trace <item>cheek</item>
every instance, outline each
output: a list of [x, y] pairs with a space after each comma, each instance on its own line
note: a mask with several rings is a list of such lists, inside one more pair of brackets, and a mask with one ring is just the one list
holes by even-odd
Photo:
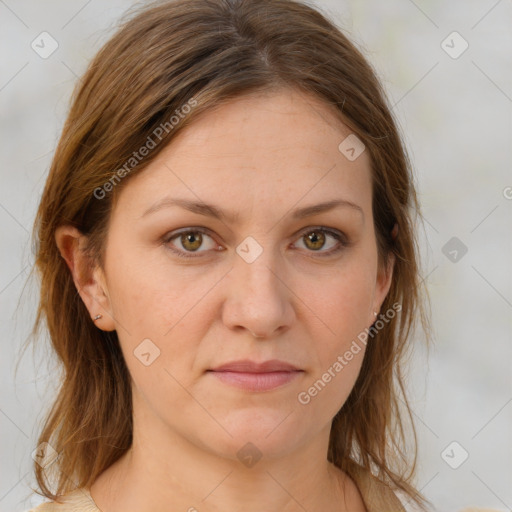
[[368, 314], [371, 307], [373, 292], [371, 275], [372, 275], [371, 267], [357, 262], [341, 267], [337, 270], [331, 269], [329, 273], [314, 282], [310, 280], [303, 280], [297, 294], [307, 307], [311, 320], [318, 324], [318, 337], [322, 337], [326, 341], [319, 346], [324, 346], [328, 349], [341, 347], [349, 340], [356, 336], [368, 326]]
[[307, 303], [311, 310], [309, 323], [318, 325], [317, 329], [311, 328], [312, 356], [315, 360], [314, 368], [297, 395], [298, 407], [306, 407], [305, 411], [309, 411], [310, 416], [327, 420], [332, 419], [345, 402], [353, 387], [359, 374], [366, 349], [365, 330], [368, 326], [368, 309], [371, 303], [371, 289], [364, 273], [351, 272], [344, 276], [339, 275], [325, 284], [323, 289], [309, 295]]
[[314, 370], [297, 397], [299, 404], [308, 407], [317, 417], [332, 417], [338, 412], [350, 393], [359, 374], [366, 348], [366, 330], [369, 326], [368, 315], [372, 299], [372, 262], [362, 258], [354, 258], [344, 266], [340, 266], [337, 272], [332, 271], [317, 282], [317, 286], [306, 286], [305, 281], [301, 292], [307, 307], [313, 352], [316, 363]]
[[132, 248], [125, 251], [116, 258], [112, 257], [109, 272], [109, 290], [116, 321], [126, 326], [128, 331], [143, 335], [147, 333], [157, 334], [162, 337], [189, 314], [196, 314], [195, 309], [216, 283], [216, 276], [207, 273], [199, 275], [191, 267], [172, 265], [159, 248], [152, 254], [147, 251], [139, 253]]
[[[166, 369], [185, 385], [193, 378], [194, 362], [199, 351], [199, 346], [213, 320], [214, 312], [211, 307], [211, 298], [216, 285], [221, 277], [216, 273], [199, 275], [190, 268], [182, 267], [173, 267], [158, 262], [136, 265], [134, 260], [125, 255], [116, 260], [116, 265], [111, 265], [109, 276], [109, 293], [120, 343], [128, 366], [136, 382], [142, 379], [149, 385], [153, 376], [157, 375], [154, 385], [163, 385], [161, 379], [169, 379], [169, 374], [162, 373]], [[144, 367], [144, 363], [150, 363], [151, 373]]]
[[298, 410], [313, 422], [322, 419], [322, 423], [329, 423], [343, 406], [352, 390], [358, 376], [364, 356], [364, 345], [358, 349], [357, 355], [348, 350], [351, 355], [350, 360], [346, 359], [346, 351], [339, 354], [333, 355], [330, 362], [308, 381], [306, 385], [299, 390], [296, 398]]

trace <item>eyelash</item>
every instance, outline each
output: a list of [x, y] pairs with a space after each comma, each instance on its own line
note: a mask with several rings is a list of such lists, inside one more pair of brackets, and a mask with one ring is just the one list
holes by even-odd
[[[346, 247], [350, 246], [350, 242], [348, 241], [343, 233], [319, 226], [313, 227], [301, 232], [299, 239], [311, 232], [321, 232], [331, 236], [340, 243], [339, 245], [333, 249], [325, 252], [316, 252], [321, 257], [328, 257], [338, 253]], [[167, 247], [170, 250], [179, 257], [187, 259], [200, 257], [200, 254], [196, 254], [191, 252], [182, 251], [167, 245], [171, 241], [183, 234], [192, 233], [199, 233], [207, 235], [211, 238], [213, 238], [205, 228], [197, 227], [192, 228], [188, 228], [178, 232], [174, 232], [164, 237], [162, 241]], [[315, 253], [316, 251], [311, 250], [307, 252]], [[202, 253], [206, 251], [198, 251]]]

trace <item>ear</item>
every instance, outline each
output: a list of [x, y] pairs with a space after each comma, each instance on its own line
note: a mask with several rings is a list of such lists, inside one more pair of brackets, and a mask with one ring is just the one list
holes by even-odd
[[371, 324], [379, 317], [374, 315], [373, 311], [380, 312], [382, 305], [388, 293], [391, 286], [395, 261], [396, 258], [394, 254], [390, 251], [386, 264], [378, 269], [375, 292], [374, 295], [374, 301], [371, 316]]
[[[85, 251], [87, 236], [83, 234], [73, 226], [65, 225], [57, 228], [55, 234], [56, 243], [61, 255], [69, 268], [78, 292], [88, 310], [94, 324], [101, 329], [107, 331], [115, 330], [115, 324], [113, 318], [111, 304], [109, 297], [104, 274], [100, 267]], [[97, 315], [103, 315], [99, 319], [93, 320]]]

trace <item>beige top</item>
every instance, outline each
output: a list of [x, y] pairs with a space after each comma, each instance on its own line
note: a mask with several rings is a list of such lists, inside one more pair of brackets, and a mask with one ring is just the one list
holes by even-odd
[[[355, 482], [362, 496], [367, 512], [407, 512], [400, 501], [390, 488], [378, 480], [362, 468], [351, 472], [350, 475]], [[82, 488], [69, 493], [61, 498], [62, 503], [50, 502], [45, 502], [27, 512], [101, 512], [94, 502], [88, 489]]]
[[[356, 484], [362, 496], [367, 512], [406, 512], [406, 510], [397, 496], [389, 487], [377, 479], [368, 471], [360, 466], [355, 466], [349, 471], [350, 476]], [[79, 488], [61, 498], [61, 503], [51, 502], [45, 502], [26, 512], [101, 512], [92, 498], [88, 489], [84, 488]], [[495, 509], [481, 508], [465, 508], [462, 512], [500, 512]]]

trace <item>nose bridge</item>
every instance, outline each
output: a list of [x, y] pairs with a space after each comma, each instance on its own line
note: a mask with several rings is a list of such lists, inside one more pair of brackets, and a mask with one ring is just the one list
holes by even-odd
[[237, 246], [233, 267], [230, 273], [232, 284], [227, 302], [224, 321], [232, 327], [243, 327], [263, 337], [268, 336], [291, 321], [292, 308], [289, 299], [288, 289], [284, 285], [283, 267], [278, 251], [271, 248], [269, 244], [260, 243], [253, 238], [249, 237]]
[[235, 261], [235, 269], [243, 284], [248, 290], [256, 295], [263, 293], [269, 295], [268, 299], [275, 295], [276, 296], [282, 293], [280, 282], [277, 276], [281, 267], [277, 251], [272, 248], [270, 242], [264, 246], [263, 242], [260, 243], [250, 236], [237, 247], [237, 257]]

